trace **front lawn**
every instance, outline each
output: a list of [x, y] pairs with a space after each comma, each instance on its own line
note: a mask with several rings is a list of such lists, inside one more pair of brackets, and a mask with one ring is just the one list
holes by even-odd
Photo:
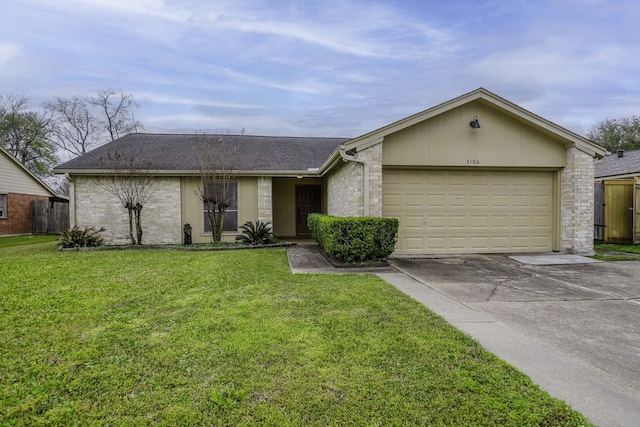
[[37, 244], [42, 243], [46, 243], [56, 241], [57, 236], [51, 235], [23, 235], [21, 236], [0, 236], [0, 249], [5, 248], [17, 246]]
[[62, 425], [171, 425], [455, 425], [572, 426], [585, 425], [584, 418], [560, 401], [550, 398], [525, 376], [502, 362], [418, 303], [371, 275], [291, 275], [283, 249], [227, 252], [123, 251], [55, 252], [54, 243], [0, 248], [0, 426]]

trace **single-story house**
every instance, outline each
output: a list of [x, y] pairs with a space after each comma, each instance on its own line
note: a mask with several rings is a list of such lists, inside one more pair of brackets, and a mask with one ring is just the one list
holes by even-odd
[[[274, 234], [282, 238], [308, 235], [305, 216], [309, 212], [321, 212], [338, 216], [398, 217], [400, 225], [396, 254], [413, 254], [540, 252], [560, 251], [591, 254], [593, 246], [593, 159], [604, 156], [606, 149], [481, 88], [356, 138], [298, 138], [230, 135], [210, 136], [237, 145], [239, 157], [236, 203], [228, 211], [235, 219], [228, 222], [228, 239], [238, 234], [237, 226], [249, 220], [272, 221]], [[183, 224], [188, 223], [193, 227], [193, 242], [204, 242], [210, 240], [202, 203], [194, 192], [199, 180], [194, 135], [131, 134], [57, 167], [55, 172], [67, 174], [70, 184], [72, 223], [82, 226], [106, 227], [105, 238], [110, 242], [127, 243], [128, 217], [115, 198], [95, 184], [95, 176], [110, 173], [101, 166], [100, 159], [109, 153], [136, 150], [142, 153], [157, 181], [157, 190], [142, 215], [146, 243], [177, 243], [181, 241]]]
[[640, 150], [620, 150], [594, 162], [594, 237], [599, 240], [603, 240], [608, 243], [640, 243]]
[[[61, 203], [65, 209], [69, 206], [67, 197], [60, 196], [38, 177], [31, 172], [19, 161], [12, 155], [0, 146], [0, 235], [11, 235], [47, 232], [47, 220], [41, 221], [34, 221], [34, 210], [38, 212], [37, 207], [42, 205], [47, 212], [51, 210], [54, 203]], [[38, 224], [44, 224], [44, 229], [39, 229]], [[64, 225], [68, 227], [68, 222]]]

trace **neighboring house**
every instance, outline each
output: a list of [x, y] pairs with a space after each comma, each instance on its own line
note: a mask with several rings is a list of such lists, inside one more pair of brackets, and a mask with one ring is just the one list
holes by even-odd
[[[306, 213], [318, 211], [339, 216], [399, 217], [400, 227], [396, 254], [411, 254], [537, 252], [564, 251], [575, 253], [592, 253], [593, 247], [593, 158], [604, 156], [605, 149], [482, 88], [353, 139], [325, 138], [298, 138], [220, 135], [225, 140], [238, 146], [240, 163], [237, 184], [237, 201], [229, 212], [235, 219], [229, 222], [229, 240], [238, 234], [237, 226], [248, 220], [272, 221], [274, 234], [283, 238], [308, 235]], [[113, 197], [95, 184], [95, 176], [109, 172], [101, 169], [100, 158], [114, 152], [142, 152], [157, 180], [157, 191], [142, 213], [146, 243], [176, 243], [181, 241], [183, 224], [192, 224], [194, 242], [209, 241], [203, 206], [194, 193], [198, 178], [194, 135], [131, 134], [57, 167], [55, 172], [67, 174], [70, 181], [72, 222], [82, 226], [106, 227], [105, 236], [109, 242], [126, 243], [128, 230], [126, 212]]]
[[63, 202], [68, 207], [68, 199], [59, 196], [42, 181], [31, 172], [13, 156], [0, 146], [0, 235], [27, 234], [37, 232], [47, 233], [46, 218], [44, 222], [44, 230], [34, 229], [34, 223], [38, 223], [33, 217], [34, 203], [38, 206], [43, 205], [48, 211], [51, 203]]
[[594, 190], [594, 237], [599, 240], [603, 240], [608, 243], [640, 243], [640, 150], [625, 151], [621, 150], [594, 162], [594, 177], [595, 181]]

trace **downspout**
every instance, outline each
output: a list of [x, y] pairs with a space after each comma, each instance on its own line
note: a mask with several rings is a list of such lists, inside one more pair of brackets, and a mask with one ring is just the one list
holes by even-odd
[[368, 161], [363, 159], [359, 159], [357, 153], [354, 155], [348, 155], [342, 146], [339, 150], [340, 155], [344, 162], [350, 161], [359, 163], [363, 164], [364, 170], [363, 200], [364, 205], [363, 208], [363, 216], [369, 216], [369, 165]]
[[70, 223], [69, 225], [72, 229], [76, 224], [76, 207], [75, 186], [75, 182], [71, 177], [69, 173], [65, 173], [65, 177], [69, 184], [69, 198], [70, 196], [69, 205], [69, 215]]

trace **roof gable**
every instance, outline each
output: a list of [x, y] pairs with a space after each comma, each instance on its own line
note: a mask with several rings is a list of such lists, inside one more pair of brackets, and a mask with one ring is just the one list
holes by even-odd
[[[344, 145], [345, 150], [358, 149], [363, 149], [381, 142], [385, 136], [392, 134], [424, 121], [472, 102], [478, 101], [516, 120], [524, 123], [528, 126], [561, 142], [567, 147], [574, 146], [580, 150], [594, 157], [603, 157], [606, 153], [605, 149], [583, 137], [559, 126], [518, 106], [502, 98], [483, 88], [479, 88], [473, 91], [408, 117], [376, 130], [353, 139]], [[470, 122], [474, 117], [469, 117]]]
[[30, 171], [18, 160], [12, 155], [0, 146], [0, 192], [12, 192], [24, 194], [47, 196], [48, 197], [59, 197], [52, 189], [39, 178]]
[[[566, 166], [566, 151], [565, 146], [552, 137], [543, 133], [480, 101], [476, 100], [451, 109], [384, 137], [382, 164], [389, 167], [420, 166], [428, 165], [434, 167], [465, 167], [472, 166], [495, 167], [535, 167], [558, 168]], [[470, 126], [470, 119], [478, 117], [481, 128], [477, 129]]]

